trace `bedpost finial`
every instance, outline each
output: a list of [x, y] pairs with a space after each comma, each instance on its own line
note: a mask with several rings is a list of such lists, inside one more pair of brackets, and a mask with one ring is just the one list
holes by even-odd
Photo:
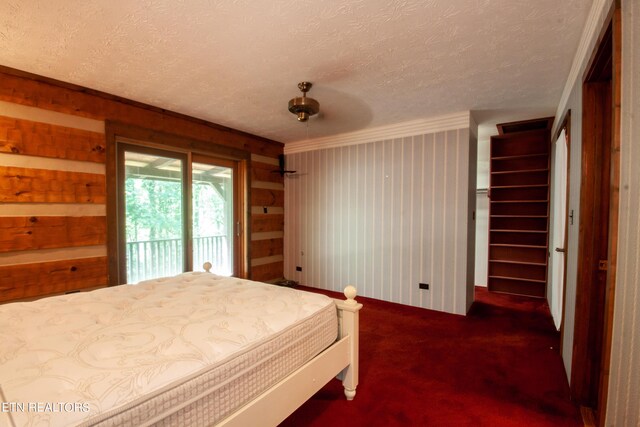
[[212, 264], [209, 262], [205, 262], [203, 265], [204, 271], [210, 273], [211, 267], [212, 269]]
[[346, 302], [347, 304], [354, 305], [358, 303], [355, 300], [356, 294], [357, 296], [357, 291], [355, 287], [351, 285], [350, 285], [345, 288], [343, 293], [347, 299]]

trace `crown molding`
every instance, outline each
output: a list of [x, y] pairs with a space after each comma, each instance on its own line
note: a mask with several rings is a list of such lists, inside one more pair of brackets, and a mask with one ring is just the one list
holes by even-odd
[[284, 153], [288, 154], [353, 145], [412, 136], [432, 133], [470, 127], [471, 119], [470, 112], [467, 111], [425, 119], [421, 119], [385, 126], [372, 128], [325, 137], [317, 138], [286, 143], [284, 147]]
[[591, 8], [575, 55], [572, 64], [556, 113], [556, 119], [552, 128], [551, 134], [555, 135], [557, 129], [561, 124], [559, 121], [567, 107], [568, 101], [575, 84], [582, 75], [599, 36], [603, 25], [614, 3], [614, 0], [594, 0]]

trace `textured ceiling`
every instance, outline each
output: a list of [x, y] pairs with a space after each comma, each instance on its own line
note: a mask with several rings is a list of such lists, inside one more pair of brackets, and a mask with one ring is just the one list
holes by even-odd
[[[0, 64], [114, 94], [284, 142], [325, 136], [468, 110], [477, 111], [480, 124], [521, 110], [553, 116], [561, 95], [592, 0], [373, 0], [337, 1], [273, 0], [269, 1], [211, 0], [3, 0], [0, 4]], [[304, 79], [315, 83], [309, 95], [320, 102], [322, 114], [301, 125], [286, 108], [289, 99], [300, 94], [296, 84]]]

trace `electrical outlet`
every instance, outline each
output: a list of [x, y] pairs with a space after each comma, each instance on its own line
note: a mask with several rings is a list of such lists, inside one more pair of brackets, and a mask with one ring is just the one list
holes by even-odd
[[302, 267], [300, 266], [296, 266], [296, 271], [300, 272], [302, 271]]
[[427, 283], [419, 283], [419, 289], [428, 290], [429, 290], [429, 284]]

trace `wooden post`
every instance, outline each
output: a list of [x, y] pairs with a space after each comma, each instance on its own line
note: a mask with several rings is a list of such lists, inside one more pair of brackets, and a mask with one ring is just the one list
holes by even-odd
[[358, 368], [359, 358], [359, 311], [363, 305], [354, 300], [357, 292], [354, 286], [347, 286], [344, 291], [344, 294], [347, 299], [343, 301], [336, 300], [336, 304], [338, 308], [339, 322], [340, 326], [339, 333], [339, 340], [349, 335], [350, 339], [349, 364], [337, 377], [343, 381], [344, 391], [347, 400], [352, 400], [355, 396], [358, 383], [359, 367]]

